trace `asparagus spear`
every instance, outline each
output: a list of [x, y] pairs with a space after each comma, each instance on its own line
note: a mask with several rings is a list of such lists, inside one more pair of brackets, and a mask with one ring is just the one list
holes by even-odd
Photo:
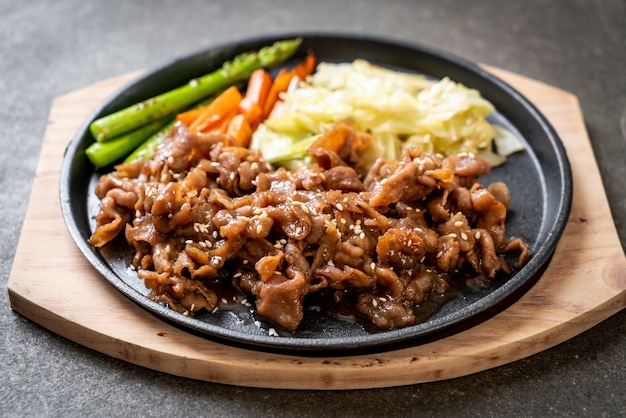
[[265, 47], [256, 52], [250, 52], [239, 55], [231, 61], [224, 63], [220, 69], [201, 77], [192, 80], [188, 83], [180, 87], [96, 120], [90, 126], [90, 130], [93, 136], [99, 141], [106, 141], [133, 130], [147, 123], [175, 113], [185, 108], [207, 96], [234, 83], [247, 79], [253, 71], [259, 68], [272, 67], [281, 63], [291, 56], [298, 49], [302, 39], [291, 39], [277, 42], [270, 46]]
[[85, 151], [86, 155], [94, 165], [98, 168], [106, 166], [122, 158], [131, 152], [141, 144], [148, 138], [163, 127], [167, 123], [172, 119], [168, 117], [153, 121], [137, 129], [106, 142], [93, 142]]

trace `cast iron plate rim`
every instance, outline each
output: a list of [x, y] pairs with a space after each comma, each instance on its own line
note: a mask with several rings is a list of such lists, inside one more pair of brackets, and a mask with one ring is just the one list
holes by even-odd
[[[220, 44], [200, 50], [179, 58], [145, 73], [121, 87], [97, 107], [84, 122], [66, 148], [61, 171], [59, 190], [62, 213], [69, 232], [81, 252], [97, 271], [115, 288], [139, 306], [163, 320], [181, 326], [190, 332], [248, 348], [291, 352], [296, 354], [310, 352], [319, 354], [332, 353], [350, 354], [366, 350], [383, 350], [396, 344], [413, 342], [451, 328], [498, 305], [538, 276], [549, 261], [564, 229], [571, 209], [572, 189], [571, 170], [564, 147], [556, 132], [549, 122], [533, 104], [509, 84], [472, 62], [450, 53], [417, 43], [360, 34], [301, 32], [254, 37]], [[87, 243], [83, 231], [79, 226], [73, 209], [70, 183], [73, 165], [87, 135], [90, 122], [106, 113], [106, 108], [116, 101], [121, 101], [125, 92], [168, 69], [198, 57], [217, 52], [236, 49], [251, 45], [261, 45], [296, 37], [304, 39], [333, 39], [355, 43], [371, 43], [391, 46], [415, 53], [426, 55], [482, 78], [513, 100], [519, 103], [533, 120], [540, 125], [543, 133], [547, 136], [558, 160], [561, 194], [560, 206], [551, 231], [533, 253], [531, 260], [514, 274], [524, 280], [509, 280], [493, 292], [460, 310], [440, 318], [434, 323], [430, 321], [402, 329], [370, 334], [363, 337], [346, 337], [329, 339], [319, 338], [278, 337], [245, 333], [202, 322], [175, 312], [149, 299], [126, 283], [105, 263], [95, 249]]]

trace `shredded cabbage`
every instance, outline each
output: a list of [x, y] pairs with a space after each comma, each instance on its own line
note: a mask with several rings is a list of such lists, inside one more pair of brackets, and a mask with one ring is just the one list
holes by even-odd
[[348, 121], [354, 128], [371, 134], [374, 139], [365, 151], [363, 157], [373, 163], [377, 157], [396, 159], [404, 147], [417, 147], [423, 151], [449, 155], [462, 152], [471, 152], [486, 156], [493, 165], [503, 162], [506, 154], [496, 155], [490, 150], [495, 137], [505, 138], [506, 152], [515, 152], [521, 146], [513, 134], [502, 134], [502, 129], [493, 126], [485, 119], [493, 110], [493, 105], [482, 97], [477, 90], [468, 88], [447, 78], [432, 80], [420, 75], [395, 71], [374, 65], [362, 59], [358, 59], [351, 63], [320, 63], [316, 72], [305, 81], [291, 86], [282, 98], [285, 104], [284, 111], [277, 116], [268, 118], [253, 135], [251, 147], [262, 151], [266, 160], [276, 164], [293, 166], [306, 161], [308, 145], [338, 122]]

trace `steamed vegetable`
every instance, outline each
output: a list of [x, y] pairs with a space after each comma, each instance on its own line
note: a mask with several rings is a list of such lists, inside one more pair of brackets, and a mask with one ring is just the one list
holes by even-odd
[[301, 43], [301, 39], [291, 39], [277, 42], [270, 46], [265, 47], [256, 52], [244, 53], [227, 62], [219, 69], [211, 73], [191, 81], [185, 85], [96, 120], [90, 126], [91, 133], [99, 141], [106, 141], [133, 130], [153, 121], [182, 111], [203, 98], [240, 81], [248, 79], [255, 69], [277, 66], [295, 53]]
[[[416, 147], [426, 152], [433, 152], [448, 155], [461, 152], [471, 152], [489, 156], [493, 140], [499, 133], [486, 119], [493, 109], [492, 104], [480, 96], [479, 92], [445, 78], [441, 80], [432, 80], [420, 75], [394, 71], [373, 65], [365, 60], [341, 64], [321, 63], [314, 74], [307, 78], [307, 82], [290, 89], [283, 97], [283, 105], [280, 112], [274, 112], [253, 135], [251, 147], [261, 150], [271, 162], [285, 164], [288, 158], [294, 158], [289, 164], [305, 161], [306, 150], [298, 143], [324, 133], [337, 123], [347, 121], [356, 129], [370, 134], [375, 138], [364, 152], [364, 157], [372, 162], [379, 157], [395, 159], [404, 147]], [[499, 162], [498, 158], [491, 158], [491, 162]], [[276, 150], [277, 144], [281, 145], [282, 149]]]

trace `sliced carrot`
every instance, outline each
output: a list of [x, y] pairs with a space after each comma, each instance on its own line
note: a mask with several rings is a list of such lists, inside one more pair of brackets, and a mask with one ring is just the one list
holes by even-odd
[[289, 71], [283, 68], [276, 77], [271, 87], [266, 100], [263, 106], [263, 117], [267, 118], [272, 112], [273, 107], [279, 102], [281, 93], [287, 91], [288, 88], [293, 78], [296, 77], [303, 80], [309, 75], [313, 73], [317, 64], [317, 56], [313, 53], [309, 53], [304, 60], [291, 70]]
[[230, 110], [227, 114], [225, 114], [223, 118], [219, 120], [219, 122], [212, 125], [204, 132], [213, 131], [218, 131], [226, 133], [228, 130], [228, 126], [235, 116], [239, 115], [239, 108], [235, 108]]
[[264, 69], [258, 69], [251, 74], [246, 91], [245, 98], [260, 106], [262, 109], [273, 82], [272, 78], [269, 72]]
[[190, 126], [205, 109], [209, 105], [194, 109], [193, 109], [180, 113], [176, 116], [176, 120], [184, 122], [187, 126]]
[[228, 126], [226, 133], [234, 138], [239, 146], [244, 147], [248, 147], [252, 134], [252, 128], [243, 114], [238, 114], [233, 117]]
[[231, 86], [214, 99], [194, 121], [189, 127], [190, 131], [199, 132], [207, 131], [214, 128], [230, 112], [234, 109], [238, 109], [238, 106], [242, 99], [242, 95], [235, 86]]
[[247, 97], [243, 97], [245, 98], [240, 102], [239, 107], [239, 113], [244, 115], [252, 128], [255, 129], [262, 120], [262, 116], [263, 112], [261, 106], [253, 101]]
[[266, 100], [263, 107], [263, 117], [267, 117], [271, 112], [272, 108], [279, 99], [280, 93], [286, 91], [294, 75], [295, 74], [283, 68], [279, 72], [274, 81], [271, 87]]
[[301, 63], [296, 66], [292, 71], [296, 75], [303, 81], [309, 75], [313, 73], [317, 64], [317, 59], [316, 55], [312, 52], [310, 52]]

